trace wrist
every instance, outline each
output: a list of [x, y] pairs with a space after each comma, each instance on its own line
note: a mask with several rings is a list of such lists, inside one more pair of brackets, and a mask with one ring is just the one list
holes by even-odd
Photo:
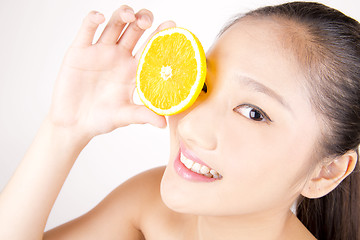
[[41, 132], [45, 133], [50, 135], [50, 138], [59, 143], [61, 143], [66, 146], [76, 148], [83, 148], [89, 143], [92, 138], [92, 136], [79, 126], [65, 126], [60, 124], [53, 121], [50, 116], [46, 116], [41, 126], [40, 131]]

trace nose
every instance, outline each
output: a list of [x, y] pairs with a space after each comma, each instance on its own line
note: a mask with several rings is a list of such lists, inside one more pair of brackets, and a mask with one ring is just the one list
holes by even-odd
[[206, 150], [213, 150], [217, 148], [218, 142], [217, 134], [218, 134], [217, 130], [219, 126], [219, 119], [220, 121], [219, 113], [216, 112], [216, 107], [212, 104], [211, 99], [200, 96], [199, 98], [190, 109], [184, 112], [183, 115], [178, 122], [178, 132], [181, 138], [187, 143]]

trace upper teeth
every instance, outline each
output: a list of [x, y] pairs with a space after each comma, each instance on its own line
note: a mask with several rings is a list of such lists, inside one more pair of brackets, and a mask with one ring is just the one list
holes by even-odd
[[181, 153], [180, 158], [180, 160], [186, 167], [192, 171], [210, 178], [221, 178], [222, 176], [215, 170], [209, 168], [209, 167], [202, 165], [187, 158]]

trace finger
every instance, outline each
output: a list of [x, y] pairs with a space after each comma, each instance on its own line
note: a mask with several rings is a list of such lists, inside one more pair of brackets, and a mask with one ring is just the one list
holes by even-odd
[[80, 28], [72, 44], [74, 46], [82, 47], [86, 47], [92, 45], [92, 42], [96, 31], [99, 25], [105, 21], [105, 17], [100, 13], [95, 11], [91, 11], [84, 19]]
[[140, 38], [146, 29], [150, 28], [152, 24], [153, 19], [153, 15], [152, 14], [149, 10], [143, 9], [136, 14], [136, 21], [135, 21], [130, 24], [129, 25], [120, 38], [118, 42], [119, 46], [123, 47], [124, 48], [131, 52], [132, 52], [137, 42]]
[[165, 128], [167, 125], [166, 120], [167, 119], [163, 116], [158, 115], [146, 107], [142, 105], [133, 105], [135, 106], [131, 106], [131, 114], [129, 117], [128, 121], [135, 124], [144, 124], [148, 123], [156, 127], [161, 128]]
[[108, 44], [115, 44], [117, 41], [120, 35], [127, 23], [130, 23], [136, 20], [135, 14], [132, 8], [128, 7], [130, 6], [123, 5], [113, 13], [113, 14], [100, 37], [98, 41], [98, 42]]
[[153, 36], [160, 31], [161, 31], [168, 28], [176, 27], [176, 23], [172, 21], [168, 21], [159, 25], [157, 29], [153, 32], [145, 42], [139, 49], [135, 55], [135, 57], [138, 61], [139, 60], [143, 51], [146, 46], [146, 45]]

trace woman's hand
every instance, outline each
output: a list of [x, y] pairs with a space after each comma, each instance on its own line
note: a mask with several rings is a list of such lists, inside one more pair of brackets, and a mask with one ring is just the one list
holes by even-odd
[[[134, 56], [132, 52], [135, 45], [145, 30], [151, 26], [153, 16], [148, 10], [141, 10], [135, 15], [128, 6], [122, 6], [112, 16], [97, 42], [92, 44], [95, 32], [99, 24], [105, 21], [103, 14], [92, 12], [85, 18], [77, 36], [66, 54], [56, 82], [50, 111], [29, 149], [9, 182], [0, 194], [0, 239], [43, 239], [43, 234], [49, 214], [66, 178], [79, 154], [89, 141], [96, 135], [109, 132], [119, 127], [134, 123], [149, 123], [159, 127], [166, 127], [165, 117], [157, 115], [143, 106], [135, 105], [132, 100], [133, 93], [135, 86], [135, 76], [140, 52]], [[175, 26], [171, 21], [159, 26], [158, 31], [164, 28]]]
[[[93, 44], [94, 34], [99, 25], [105, 21], [104, 15], [96, 12], [90, 12], [83, 21], [82, 25], [74, 41], [65, 56], [55, 86], [49, 118], [56, 125], [78, 130], [91, 137], [100, 134], [109, 132], [117, 128], [134, 123], [149, 123], [158, 127], [166, 127], [166, 121], [164, 117], [156, 114], [144, 106], [133, 104], [133, 94], [135, 87], [135, 78], [138, 61], [144, 45], [140, 49], [135, 55], [132, 54], [134, 47], [145, 30], [151, 26], [153, 18], [152, 12], [144, 9], [135, 14], [129, 6], [122, 6], [114, 12], [97, 42]], [[153, 33], [166, 28], [175, 26], [174, 22], [165, 22]]]

